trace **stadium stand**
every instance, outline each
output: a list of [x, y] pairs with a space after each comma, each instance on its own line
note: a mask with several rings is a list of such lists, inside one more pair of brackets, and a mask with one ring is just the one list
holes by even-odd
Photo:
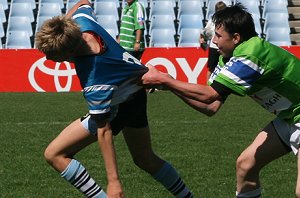
[[156, 29], [152, 30], [150, 37], [149, 47], [176, 47], [175, 38], [174, 39], [174, 34], [173, 30], [169, 29]]
[[182, 14], [178, 20], [178, 27], [177, 34], [180, 35], [181, 35], [181, 32], [183, 29], [190, 28], [194, 29], [195, 28], [200, 30], [203, 29], [203, 20], [204, 20], [202, 15]]
[[288, 18], [288, 13], [267, 13], [266, 15], [264, 28], [263, 31], [264, 32], [268, 32], [266, 31], [270, 28], [277, 27], [285, 28], [289, 30], [290, 30], [290, 28]]
[[8, 0], [0, 0], [0, 4], [2, 4], [4, 10], [8, 10]]
[[29, 2], [31, 5], [32, 9], [36, 9], [36, 4], [39, 3], [35, 1], [37, 0], [12, 0], [13, 3], [18, 3]]
[[174, 20], [173, 16], [169, 15], [153, 15], [151, 19], [151, 23], [149, 29], [149, 34], [151, 35], [153, 29], [168, 29], [172, 30], [174, 35], [176, 34], [176, 28], [175, 30]]
[[179, 38], [178, 45], [178, 47], [200, 47], [199, 38], [200, 33], [201, 29], [197, 28], [185, 28], [181, 30], [181, 34]]
[[4, 6], [3, 8], [3, 4], [0, 4], [0, 18], [2, 23], [5, 23], [7, 21]]
[[16, 16], [27, 16], [29, 17], [31, 22], [34, 22], [35, 20], [33, 9], [31, 5], [31, 3], [27, 2], [15, 2], [13, 1], [10, 6], [9, 17]]
[[266, 33], [266, 40], [274, 44], [279, 46], [283, 45], [287, 45], [287, 46], [291, 45], [291, 40], [289, 35], [290, 31], [290, 29], [283, 27], [269, 27]]
[[[214, 9], [214, 3], [219, 0], [139, 0], [144, 6], [146, 14], [146, 29], [145, 34], [146, 42], [146, 46], [152, 47], [157, 44], [149, 43], [157, 39], [151, 39], [152, 28], [156, 26], [157, 16], [154, 20], [150, 20], [152, 16], [170, 14], [173, 20], [167, 24], [175, 28], [170, 37], [171, 42], [171, 46], [179, 46], [179, 40], [182, 43], [183, 38], [180, 40], [181, 34], [181, 30], [185, 28], [204, 27], [212, 12], [209, 10]], [[234, 3], [238, 1], [243, 3], [252, 14], [255, 22], [256, 30], [261, 37], [266, 38], [268, 27], [285, 25], [290, 30], [288, 35], [292, 45], [300, 45], [300, 0], [224, 0], [225, 3], [230, 4]], [[33, 36], [31, 36], [31, 46], [34, 46], [34, 36], [43, 22], [47, 19], [53, 16], [66, 13], [78, 0], [0, 0], [0, 16], [6, 16], [2, 20], [3, 32], [0, 25], [0, 36], [2, 44], [2, 48], [6, 48], [6, 41], [8, 37], [9, 20], [10, 16], [21, 16], [25, 15], [30, 17]], [[125, 4], [125, 0], [92, 0], [93, 5], [99, 22], [103, 24], [108, 31], [114, 38], [118, 35], [119, 27], [119, 22], [122, 8]], [[53, 14], [46, 14], [42, 12], [44, 8], [40, 5], [48, 3], [58, 2], [59, 7]], [[104, 24], [105, 17], [100, 17], [100, 15], [109, 15], [112, 14], [116, 17], [116, 22], [111, 23], [113, 27], [107, 25], [108, 23]], [[267, 13], [276, 11], [283, 12], [286, 14], [279, 14], [274, 17], [267, 17]], [[281, 20], [282, 15], [286, 15], [289, 19]], [[49, 13], [50, 8], [47, 8], [47, 12]], [[173, 38], [175, 41], [175, 45], [173, 43]]]
[[[98, 15], [114, 15], [117, 21], [119, 21], [120, 17], [117, 5], [115, 2], [109, 1], [96, 1], [95, 3], [94, 1], [94, 6], [95, 14]], [[104, 8], [106, 9], [103, 9]]]
[[[4, 27], [2, 22], [0, 18], [0, 36], [1, 40], [0, 38], [2, 44], [2, 39], [5, 35]], [[2, 47], [2, 46], [1, 45], [1, 47]]]
[[5, 47], [5, 48], [10, 49], [23, 49], [32, 48], [30, 37], [27, 31], [8, 31], [7, 36]]
[[154, 15], [170, 15], [175, 21], [176, 17], [175, 14], [173, 1], [166, 0], [162, 1], [164, 0], [160, 1], [152, 1], [150, 4], [149, 18], [151, 21], [151, 17]]
[[96, 15], [97, 20], [103, 28], [104, 28], [110, 33], [114, 36], [119, 34], [119, 30], [116, 17], [113, 15]]
[[32, 27], [30, 20], [31, 19], [27, 16], [11, 16], [8, 21], [8, 23], [7, 32], [12, 31], [26, 31], [30, 37], [33, 36], [33, 32]]

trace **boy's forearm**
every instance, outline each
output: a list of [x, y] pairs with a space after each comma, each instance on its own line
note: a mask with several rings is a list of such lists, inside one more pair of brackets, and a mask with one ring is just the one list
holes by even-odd
[[115, 150], [113, 142], [113, 137], [111, 129], [109, 123], [106, 123], [103, 127], [99, 128], [98, 129], [98, 140], [99, 144], [102, 154], [105, 163], [105, 167], [106, 169], [108, 182], [112, 182], [118, 180], [119, 180], [118, 171], [117, 165], [116, 158]]

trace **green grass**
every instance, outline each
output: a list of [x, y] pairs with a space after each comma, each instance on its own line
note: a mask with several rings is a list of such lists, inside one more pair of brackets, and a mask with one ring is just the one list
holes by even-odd
[[[206, 117], [187, 106], [180, 100], [169, 92], [158, 92], [149, 95], [148, 110], [154, 150], [162, 157], [170, 162], [177, 168], [185, 182], [194, 193], [196, 198], [200, 197], [207, 198], [222, 198], [235, 197], [235, 160], [239, 154], [253, 139], [259, 130], [269, 122], [274, 117], [249, 99], [232, 96], [228, 99], [221, 110], [213, 117]], [[43, 160], [43, 152], [48, 143], [71, 121], [85, 114], [87, 107], [80, 93], [0, 93], [0, 160], [0, 197], [11, 198], [19, 197], [26, 198], [36, 197], [41, 198], [82, 197], [81, 193], [74, 189], [66, 182]], [[170, 194], [147, 174], [143, 172], [134, 166], [123, 138], [120, 134], [115, 139], [116, 148], [121, 178], [127, 198], [171, 198]], [[294, 188], [296, 181], [296, 157], [290, 154], [266, 166], [261, 174], [263, 189], [263, 198], [294, 198]], [[80, 152], [77, 157], [85, 166], [96, 181], [106, 188], [106, 182], [105, 171], [97, 143]]]

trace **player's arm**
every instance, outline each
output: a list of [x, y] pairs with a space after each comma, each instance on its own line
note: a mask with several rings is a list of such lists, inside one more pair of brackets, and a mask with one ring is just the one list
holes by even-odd
[[97, 125], [98, 127], [97, 131], [98, 141], [102, 154], [104, 160], [107, 176], [108, 184], [107, 189], [107, 193], [108, 197], [124, 197], [121, 184], [119, 177], [117, 164], [115, 151], [112, 132], [109, 122], [106, 120], [102, 121], [97, 121]]
[[147, 65], [149, 70], [142, 78], [143, 84], [148, 85], [162, 85], [170, 90], [179, 97], [185, 102], [192, 107], [198, 111], [210, 116], [216, 113], [219, 109], [221, 107], [223, 98], [210, 86], [197, 84], [188, 83], [177, 80], [157, 70], [151, 65]]
[[90, 1], [88, 0], [79, 0], [68, 12], [66, 15], [67, 18], [68, 16], [68, 18], [72, 17], [72, 16], [81, 5], [91, 5]]
[[135, 37], [136, 41], [135, 39], [134, 49], [135, 51], [139, 51], [140, 47], [140, 43], [143, 33], [143, 29], [138, 29], [134, 32], [136, 32], [136, 39]]

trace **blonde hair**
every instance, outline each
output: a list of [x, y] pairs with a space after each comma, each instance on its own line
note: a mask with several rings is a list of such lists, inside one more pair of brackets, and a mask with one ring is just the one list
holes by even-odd
[[55, 54], [58, 55], [62, 55], [66, 54], [71, 53], [76, 49], [81, 42], [82, 38], [82, 34], [79, 27], [73, 19], [62, 16], [57, 16], [45, 21], [41, 27], [40, 31], [36, 33], [35, 40], [35, 44], [37, 48], [42, 52], [47, 55]]

